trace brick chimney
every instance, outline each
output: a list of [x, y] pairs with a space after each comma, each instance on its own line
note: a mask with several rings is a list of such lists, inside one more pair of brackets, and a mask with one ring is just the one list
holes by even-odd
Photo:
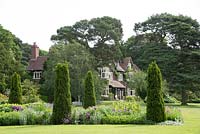
[[37, 58], [39, 55], [39, 48], [36, 44], [36, 42], [34, 42], [31, 48], [31, 54], [32, 52], [31, 59], [37, 59]]

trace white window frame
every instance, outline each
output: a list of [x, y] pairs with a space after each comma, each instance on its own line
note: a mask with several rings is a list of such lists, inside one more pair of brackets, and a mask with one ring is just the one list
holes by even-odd
[[36, 71], [34, 72], [33, 73], [33, 79], [41, 79], [41, 76], [42, 72], [40, 71]]

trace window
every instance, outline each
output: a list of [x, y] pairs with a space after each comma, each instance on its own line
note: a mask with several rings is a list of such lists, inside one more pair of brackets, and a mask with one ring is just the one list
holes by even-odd
[[130, 96], [134, 96], [135, 95], [135, 91], [134, 90], [130, 90]]
[[119, 73], [118, 77], [118, 81], [123, 81], [123, 74]]
[[33, 79], [40, 79], [41, 77], [41, 71], [37, 71], [33, 73]]

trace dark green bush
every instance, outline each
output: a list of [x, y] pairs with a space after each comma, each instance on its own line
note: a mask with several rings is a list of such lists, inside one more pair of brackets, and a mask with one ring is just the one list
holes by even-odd
[[19, 125], [20, 123], [19, 124], [20, 113], [15, 111], [11, 112], [0, 112], [0, 126], [11, 125]]
[[93, 76], [91, 71], [88, 71], [85, 81], [85, 84], [84, 97], [83, 107], [86, 108], [90, 107], [91, 106], [95, 106], [96, 104], [95, 90], [94, 85], [94, 81]]
[[14, 73], [11, 79], [11, 89], [9, 97], [9, 103], [14, 103], [21, 104], [22, 102], [22, 95], [21, 80], [20, 75], [19, 75], [16, 73]]
[[72, 104], [71, 100], [70, 83], [69, 72], [68, 68], [68, 64], [57, 64], [56, 69], [56, 82], [54, 94], [54, 101], [52, 117], [52, 123], [55, 124], [62, 124], [64, 119], [69, 117], [71, 113], [71, 102]]
[[149, 120], [157, 122], [161, 122], [166, 120], [165, 110], [163, 97], [162, 84], [162, 76], [159, 68], [155, 62], [153, 62], [149, 65], [148, 69], [147, 82], [147, 111], [146, 116], [147, 114], [147, 120]]

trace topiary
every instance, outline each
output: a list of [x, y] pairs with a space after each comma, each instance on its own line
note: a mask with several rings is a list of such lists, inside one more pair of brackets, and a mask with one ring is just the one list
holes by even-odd
[[9, 96], [9, 98], [8, 102], [11, 103], [21, 104], [22, 102], [22, 95], [21, 80], [20, 75], [19, 75], [15, 72], [12, 77], [11, 80], [11, 88]]
[[162, 84], [162, 76], [159, 68], [156, 63], [157, 62], [153, 62], [149, 65], [148, 69], [147, 82], [148, 87], [147, 88], [147, 110], [146, 117], [147, 115], [147, 120], [149, 120], [157, 122], [161, 122], [166, 120], [165, 110], [163, 97]]
[[87, 108], [91, 106], [95, 106], [96, 104], [95, 90], [94, 85], [94, 81], [93, 76], [91, 71], [88, 71], [87, 75], [85, 79], [85, 83], [84, 98], [83, 107], [86, 108]]
[[54, 95], [54, 103], [53, 107], [52, 122], [54, 124], [62, 124], [64, 120], [64, 119], [69, 117], [71, 113], [71, 100], [70, 83], [69, 72], [68, 68], [68, 64], [64, 64], [59, 63], [56, 67], [56, 81]]

